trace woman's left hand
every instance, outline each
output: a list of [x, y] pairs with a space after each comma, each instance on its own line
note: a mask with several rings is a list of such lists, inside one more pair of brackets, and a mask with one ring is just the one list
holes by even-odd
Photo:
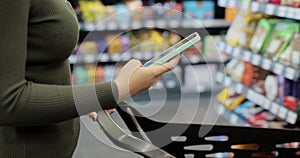
[[[98, 119], [98, 115], [96, 112], [92, 112], [87, 115], [94, 121], [96, 121]], [[111, 114], [116, 111], [115, 110], [115, 109], [109, 109], [106, 111], [110, 114]]]

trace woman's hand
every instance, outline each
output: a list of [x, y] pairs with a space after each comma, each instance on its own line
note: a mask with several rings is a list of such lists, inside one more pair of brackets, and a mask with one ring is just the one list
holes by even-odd
[[140, 92], [149, 88], [157, 83], [160, 79], [163, 73], [167, 72], [173, 69], [178, 64], [180, 57], [179, 55], [175, 57], [175, 58], [168, 62], [162, 65], [156, 66], [147, 67], [143, 67], [141, 62], [137, 60], [130, 60], [121, 70], [115, 80], [115, 82], [118, 88], [118, 102], [120, 102], [126, 99], [135, 95]]
[[[98, 119], [98, 115], [96, 112], [92, 112], [87, 115], [94, 121], [96, 121]], [[115, 109], [109, 109], [106, 111], [110, 114], [111, 114], [116, 111], [115, 110]]]

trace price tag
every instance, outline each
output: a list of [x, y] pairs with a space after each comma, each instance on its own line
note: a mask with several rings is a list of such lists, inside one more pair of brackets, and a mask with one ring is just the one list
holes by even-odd
[[270, 70], [272, 66], [272, 60], [265, 58], [264, 58], [262, 62], [262, 68], [268, 70]]
[[171, 20], [169, 23], [169, 27], [172, 28], [177, 28], [179, 26], [179, 22], [175, 20]]
[[224, 79], [224, 73], [220, 72], [217, 72], [216, 77], [216, 82], [218, 83], [222, 83]]
[[88, 31], [93, 31], [95, 27], [95, 24], [93, 23], [87, 23], [83, 26], [86, 27], [84, 29]]
[[270, 109], [270, 111], [272, 114], [277, 115], [279, 107], [280, 107], [280, 105], [276, 103], [273, 103]]
[[244, 86], [240, 83], [237, 83], [235, 88], [237, 93], [241, 94], [242, 93], [243, 93]]
[[261, 105], [264, 109], [269, 110], [270, 108], [272, 103], [268, 98], [264, 97], [264, 103]]
[[200, 57], [201, 56], [193, 55], [189, 57], [189, 60], [192, 64], [199, 63], [201, 59]]
[[258, 12], [259, 10], [259, 6], [261, 5], [257, 2], [252, 2], [251, 6], [251, 10], [255, 12]]
[[236, 2], [236, 0], [229, 0], [228, 5], [226, 5], [230, 8], [236, 8], [237, 7]]
[[240, 49], [236, 47], [235, 49], [234, 47], [233, 56], [235, 57], [239, 57], [240, 55], [241, 49]]
[[297, 114], [295, 112], [291, 111], [289, 111], [287, 117], [287, 122], [292, 123], [290, 124], [295, 124], [297, 119]]
[[189, 21], [184, 21], [183, 20], [182, 25], [184, 28], [189, 28], [193, 26], [193, 23]]
[[109, 59], [109, 55], [107, 53], [103, 53], [101, 56], [101, 59], [99, 59], [103, 62], [107, 62], [111, 59]]
[[166, 26], [166, 22], [163, 20], [157, 20], [156, 23], [157, 28], [165, 28]]
[[248, 90], [247, 96], [246, 96], [248, 100], [252, 101], [252, 102], [256, 103], [256, 99], [257, 93], [252, 90]]
[[287, 13], [286, 17], [289, 18], [294, 18], [294, 8], [290, 7], [287, 9]]
[[282, 106], [279, 108], [278, 116], [282, 119], [285, 119], [287, 115], [288, 110], [286, 108]]
[[226, 7], [227, 3], [227, 1], [225, 0], [218, 0], [218, 5], [221, 7]]
[[92, 63], [96, 61], [95, 59], [95, 55], [91, 54], [87, 55], [83, 55], [84, 59], [83, 57], [85, 63]]
[[132, 24], [132, 28], [135, 29], [141, 28], [141, 22], [139, 21], [133, 21]]
[[286, 6], [280, 6], [278, 7], [277, 16], [284, 17], [286, 16], [287, 8]]
[[258, 66], [259, 64], [260, 66], [261, 56], [257, 54], [254, 54], [252, 58], [252, 62], [253, 64]]
[[225, 85], [226, 87], [230, 85], [232, 81], [230, 78], [231, 77], [226, 77], [225, 80]]
[[273, 72], [279, 75], [281, 75], [282, 74], [284, 69], [284, 65], [283, 65], [279, 63], [275, 63], [274, 67]]
[[150, 27], [151, 28], [155, 27], [155, 23], [154, 20], [149, 20], [145, 21], [145, 27]]
[[238, 116], [232, 113], [230, 116], [230, 121], [232, 124], [236, 124], [237, 123], [239, 118], [238, 117]]
[[121, 57], [122, 62], [123, 61], [127, 61], [131, 59], [131, 54], [128, 52], [126, 52], [122, 54]]
[[99, 31], [101, 31], [106, 29], [105, 23], [101, 23], [103, 22], [99, 23], [96, 25], [96, 29]]
[[76, 55], [71, 55], [69, 58], [69, 62], [72, 64], [77, 64], [75, 63], [76, 61]]
[[271, 15], [273, 15], [275, 11], [275, 5], [273, 4], [267, 4], [266, 6], [265, 13]]
[[119, 25], [120, 29], [126, 30], [124, 29], [129, 29], [129, 25], [130, 27], [129, 23], [125, 22], [124, 23], [120, 23]]
[[133, 57], [138, 60], [142, 60], [142, 53], [140, 52], [135, 52], [137, 53], [133, 53]]
[[287, 67], [285, 70], [285, 77], [291, 80], [294, 80], [296, 75], [296, 70], [290, 67]]
[[116, 62], [120, 60], [120, 54], [118, 53], [113, 54], [111, 56], [111, 60]]
[[115, 30], [119, 27], [118, 26], [116, 22], [108, 22], [107, 25], [107, 29], [110, 30]]
[[300, 10], [299, 9], [295, 9], [295, 19], [300, 20]]
[[243, 56], [244, 61], [250, 61], [251, 59], [252, 53], [249, 51], [244, 51]]
[[257, 94], [257, 104], [261, 106], [265, 105], [264, 104], [264, 99], [265, 97], [259, 94]]
[[226, 43], [224, 42], [219, 42], [219, 47], [220, 51], [224, 51], [226, 46]]
[[233, 47], [229, 45], [227, 45], [226, 50], [227, 54], [231, 55], [232, 53]]
[[144, 59], [147, 60], [151, 59], [153, 56], [151, 52], [145, 52], [144, 55]]

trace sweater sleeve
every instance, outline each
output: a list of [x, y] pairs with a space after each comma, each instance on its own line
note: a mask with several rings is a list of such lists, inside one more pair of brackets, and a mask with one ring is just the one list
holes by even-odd
[[71, 119], [92, 111], [96, 111], [101, 109], [99, 103], [103, 109], [114, 108], [116, 104], [115, 100], [113, 91], [117, 90], [115, 83], [109, 82], [101, 84], [80, 86], [67, 86], [44, 84], [34, 83], [25, 79], [26, 60], [27, 50], [27, 31], [30, 8], [30, 0], [0, 0], [0, 19], [1, 23], [0, 28], [1, 32], [0, 53], [0, 106], [0, 126], [26, 126], [50, 124]]

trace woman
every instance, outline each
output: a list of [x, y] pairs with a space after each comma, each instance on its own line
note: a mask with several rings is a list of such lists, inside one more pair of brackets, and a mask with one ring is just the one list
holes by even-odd
[[[0, 49], [0, 74], [1, 72], [0, 82], [0, 158], [71, 158], [77, 142], [79, 131], [79, 116], [96, 110], [105, 109], [113, 109], [117, 103], [146, 89], [157, 82], [162, 74], [173, 68], [178, 63], [178, 58], [164, 65], [147, 68], [142, 67], [139, 61], [133, 60], [126, 64], [114, 81], [95, 85], [96, 92], [101, 108], [91, 104], [88, 99], [89, 95], [82, 95], [79, 99], [87, 104], [75, 106], [73, 95], [73, 91], [88, 94], [88, 86], [76, 87], [70, 86], [70, 72], [68, 58], [76, 44], [78, 39], [78, 25], [75, 14], [70, 4], [64, 0], [0, 0], [0, 23], [1, 36]], [[82, 110], [77, 111], [78, 107]]]

